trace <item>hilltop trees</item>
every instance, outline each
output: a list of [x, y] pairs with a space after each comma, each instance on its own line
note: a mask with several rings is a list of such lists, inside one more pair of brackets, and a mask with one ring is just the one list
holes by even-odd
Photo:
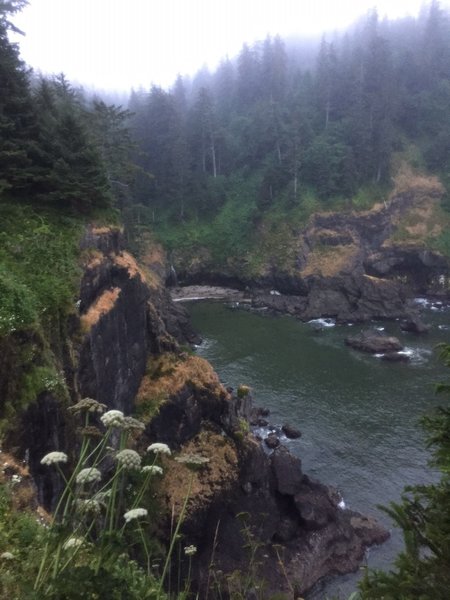
[[14, 14], [27, 3], [20, 0], [13, 0], [10, 2], [2, 3], [0, 7], [0, 162], [2, 166], [0, 172], [0, 191], [13, 188], [20, 190], [27, 188], [31, 176], [30, 169], [32, 162], [31, 155], [33, 148], [32, 142], [36, 135], [36, 122], [33, 110], [27, 71], [24, 64], [20, 61], [17, 46], [9, 42], [8, 35], [8, 29], [16, 30], [8, 18]]
[[82, 91], [74, 89], [63, 75], [51, 78], [35, 80], [20, 59], [17, 46], [8, 39], [8, 30], [18, 31], [11, 22], [11, 17], [28, 3], [23, 0], [11, 0], [0, 4], [0, 193], [38, 203], [85, 212], [93, 208], [110, 206], [114, 198], [119, 205], [125, 188], [132, 182], [130, 156], [132, 145], [126, 125], [130, 113], [117, 107], [107, 105], [100, 100], [88, 101]]
[[382, 21], [373, 10], [342, 37], [324, 38], [316, 47], [315, 61], [306, 52], [307, 46], [286, 45], [278, 36], [250, 45], [245, 43], [235, 60], [224, 59], [214, 74], [202, 70], [191, 83], [179, 77], [172, 91], [144, 94], [138, 107], [133, 107], [136, 139], [144, 153], [139, 163], [154, 175], [154, 180], [139, 188], [140, 202], [150, 202], [158, 207], [158, 220], [188, 220], [205, 214], [204, 209], [220, 211], [240, 182], [252, 177], [260, 218], [278, 206], [301, 206], [307, 195], [327, 205], [338, 199], [349, 203], [359, 188], [390, 185], [394, 158], [414, 147], [418, 163], [449, 178], [450, 120], [450, 16], [434, 0], [417, 19], [409, 18], [394, 22]]

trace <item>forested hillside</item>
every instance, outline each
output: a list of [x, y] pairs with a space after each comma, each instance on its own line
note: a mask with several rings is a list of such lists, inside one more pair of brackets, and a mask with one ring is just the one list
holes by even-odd
[[137, 179], [132, 205], [125, 211], [128, 224], [138, 228], [152, 223], [169, 248], [206, 246], [219, 262], [224, 257], [253, 251], [258, 235], [267, 229], [278, 230], [280, 221], [300, 225], [313, 211], [348, 208], [369, 208], [373, 203], [386, 198], [395, 176], [403, 162], [422, 172], [438, 173], [445, 185], [449, 185], [450, 112], [450, 15], [435, 0], [423, 9], [419, 17], [393, 21], [381, 20], [373, 11], [345, 33], [329, 35], [317, 42], [270, 38], [250, 46], [245, 43], [237, 58], [225, 58], [214, 73], [202, 70], [191, 81], [179, 77], [169, 92], [154, 86], [148, 91], [132, 92], [129, 108], [134, 113], [130, 122], [139, 150], [135, 160], [150, 177]]

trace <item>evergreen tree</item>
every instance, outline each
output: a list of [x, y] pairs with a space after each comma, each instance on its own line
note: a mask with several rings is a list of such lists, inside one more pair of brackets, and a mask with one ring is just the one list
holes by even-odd
[[27, 70], [19, 57], [17, 45], [10, 43], [8, 36], [8, 30], [19, 31], [11, 23], [10, 18], [27, 3], [21, 0], [13, 0], [0, 3], [0, 193], [6, 189], [12, 189], [17, 194], [22, 193], [30, 187], [33, 177], [33, 161], [30, 155], [37, 135], [35, 114], [33, 108]]
[[35, 183], [35, 187], [41, 201], [50, 202], [58, 206], [71, 208], [78, 211], [87, 211], [94, 207], [105, 207], [111, 202], [110, 187], [99, 149], [90, 135], [87, 124], [87, 114], [83, 106], [83, 98], [80, 92], [72, 87], [63, 74], [50, 81], [41, 81], [35, 92], [35, 103], [38, 108], [39, 130], [38, 142], [39, 150], [36, 162], [40, 174]]
[[[401, 503], [393, 503], [386, 511], [402, 530], [406, 547], [399, 555], [395, 562], [396, 570], [388, 572], [368, 571], [360, 587], [364, 599], [407, 600], [414, 598], [421, 598], [428, 600], [448, 600], [450, 585], [450, 408], [439, 408], [433, 415], [425, 417], [422, 422], [428, 433], [428, 446], [434, 449], [432, 464], [441, 471], [439, 483], [427, 485], [417, 485], [407, 488], [403, 494]], [[450, 346], [446, 345], [442, 350], [442, 357], [446, 365], [450, 367]], [[449, 384], [442, 384], [438, 387], [439, 391], [448, 393], [450, 388]]]

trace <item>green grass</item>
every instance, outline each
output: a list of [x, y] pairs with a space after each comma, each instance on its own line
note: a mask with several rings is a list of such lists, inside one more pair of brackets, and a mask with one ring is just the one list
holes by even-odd
[[82, 230], [82, 222], [77, 218], [64, 215], [55, 211], [38, 210], [29, 205], [2, 201], [0, 205], [0, 220], [2, 227], [0, 234], [0, 335], [6, 335], [14, 331], [34, 329], [48, 320], [46, 315], [62, 311], [66, 312], [74, 301], [80, 274], [77, 258], [79, 253], [78, 246]]

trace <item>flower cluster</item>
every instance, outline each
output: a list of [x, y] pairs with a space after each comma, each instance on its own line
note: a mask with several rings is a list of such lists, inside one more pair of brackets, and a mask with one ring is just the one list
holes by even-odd
[[66, 463], [68, 459], [68, 455], [63, 452], [58, 451], [54, 451], [45, 455], [40, 461], [42, 465], [50, 465], [60, 463]]
[[142, 467], [142, 472], [147, 473], [157, 474], [161, 475], [163, 474], [163, 470], [160, 466], [154, 465], [149, 465]]
[[111, 489], [107, 489], [109, 490], [101, 491], [97, 492], [94, 497], [94, 501], [98, 502], [97, 503], [105, 505], [106, 501], [110, 498], [111, 494]]
[[66, 550], [71, 549], [75, 549], [79, 547], [83, 544], [83, 539], [75, 537], [70, 537], [63, 545], [63, 549]]
[[97, 482], [101, 480], [101, 472], [97, 469], [93, 467], [85, 468], [80, 471], [76, 477], [76, 482], [82, 485], [84, 484]]
[[135, 451], [130, 449], [125, 449], [117, 453], [116, 458], [117, 462], [125, 469], [129, 470], [134, 469], [139, 469], [141, 465], [141, 458], [139, 454]]
[[77, 432], [83, 436], [90, 437], [88, 438], [94, 439], [98, 439], [103, 437], [103, 435], [101, 431], [95, 426], [90, 425], [85, 427], [77, 429]]
[[106, 408], [107, 408], [105, 404], [100, 403], [94, 399], [90, 398], [84, 398], [71, 407], [70, 406], [68, 410], [76, 414], [77, 413], [89, 412], [90, 413], [103, 413]]
[[191, 545], [184, 548], [184, 552], [186, 556], [193, 556], [197, 551], [197, 550], [196, 546], [192, 545]]
[[123, 418], [123, 422], [123, 426], [122, 424], [124, 430], [136, 430], [141, 431], [145, 430], [145, 424], [142, 422], [132, 417], [128, 416]]
[[105, 427], [109, 428], [110, 427], [122, 427], [124, 422], [124, 416], [122, 412], [118, 410], [110, 410], [103, 414], [100, 419]]
[[133, 520], [138, 518], [147, 516], [148, 512], [146, 509], [142, 508], [136, 508], [128, 511], [123, 515], [126, 522], [127, 523]]
[[147, 447], [147, 452], [152, 452], [156, 454], [162, 454], [171, 455], [171, 451], [169, 447], [166, 444], [162, 443], [154, 443]]
[[92, 514], [96, 515], [100, 514], [100, 504], [98, 500], [92, 499], [78, 499], [77, 502], [77, 508], [81, 514]]
[[198, 470], [205, 466], [206, 464], [210, 462], [210, 459], [197, 454], [182, 454], [174, 459], [178, 462], [184, 464], [189, 468], [193, 470]]
[[14, 559], [14, 555], [10, 552], [6, 551], [0, 554], [0, 559], [7, 560], [12, 560]]

